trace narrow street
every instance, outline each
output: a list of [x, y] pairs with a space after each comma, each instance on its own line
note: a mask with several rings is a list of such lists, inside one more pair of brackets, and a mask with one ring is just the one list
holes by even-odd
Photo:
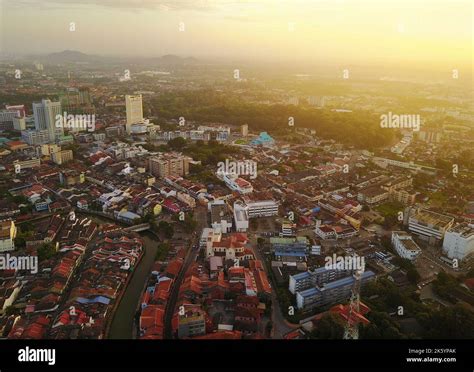
[[208, 226], [207, 217], [207, 208], [200, 206], [198, 206], [195, 211], [195, 215], [194, 217], [197, 221], [197, 225], [195, 231], [191, 237], [188, 246], [183, 266], [173, 284], [169, 298], [165, 308], [164, 323], [164, 339], [173, 339], [172, 324], [172, 320], [178, 298], [179, 290], [184, 278], [185, 274], [198, 255], [200, 251], [199, 249], [193, 249], [193, 245], [199, 244], [200, 235], [203, 229]]
[[[271, 334], [271, 338], [276, 339], [282, 339], [284, 335], [294, 329], [298, 328], [298, 325], [293, 325], [288, 322], [285, 318], [282, 312], [274, 287], [275, 283], [271, 282], [272, 288], [272, 293], [271, 297], [272, 305], [272, 319], [273, 326]], [[265, 259], [257, 245], [257, 238], [254, 234], [250, 239], [250, 241], [253, 247], [256, 247], [253, 250], [257, 259], [264, 263]], [[272, 276], [267, 272], [268, 279]]]

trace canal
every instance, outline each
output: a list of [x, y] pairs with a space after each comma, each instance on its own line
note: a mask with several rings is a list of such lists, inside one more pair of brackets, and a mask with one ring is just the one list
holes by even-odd
[[145, 245], [144, 250], [144, 254], [140, 262], [135, 268], [130, 281], [115, 312], [110, 328], [108, 338], [113, 339], [130, 339], [134, 337], [134, 326], [136, 312], [146, 283], [151, 273], [157, 251], [158, 242], [154, 236], [150, 233], [139, 233]]
[[[134, 337], [135, 317], [139, 302], [141, 298], [143, 290], [151, 272], [155, 259], [159, 242], [155, 236], [149, 232], [138, 233], [144, 242], [144, 253], [139, 263], [135, 268], [130, 281], [114, 314], [108, 335], [108, 339], [130, 339]], [[99, 224], [111, 223], [112, 221], [106, 219], [98, 216], [92, 216], [87, 216]]]

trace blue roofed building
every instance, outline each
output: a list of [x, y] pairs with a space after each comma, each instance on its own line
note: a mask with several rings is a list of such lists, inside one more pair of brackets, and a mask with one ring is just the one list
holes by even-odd
[[[354, 276], [349, 276], [327, 283], [321, 286], [314, 287], [301, 291], [296, 292], [297, 309], [310, 310], [316, 308], [321, 308], [348, 301], [351, 295], [351, 291], [355, 280]], [[376, 275], [371, 271], [365, 271], [362, 275], [361, 282], [361, 286], [368, 281], [373, 279]]]
[[252, 140], [251, 140], [249, 144], [252, 146], [260, 146], [258, 145], [267, 146], [271, 147], [275, 144], [275, 140], [266, 132], [261, 132], [258, 137]]
[[313, 271], [309, 270], [289, 277], [289, 291], [293, 294], [297, 294], [295, 293], [301, 291], [317, 286], [321, 286], [329, 282], [331, 282], [341, 278], [346, 277], [351, 275], [353, 271], [351, 270], [343, 270], [332, 268], [329, 269], [324, 266], [318, 268]]
[[308, 253], [309, 245], [309, 240], [305, 237], [273, 237], [269, 239], [272, 247], [272, 250], [276, 258], [283, 261], [291, 261], [298, 260], [302, 261], [306, 259]]

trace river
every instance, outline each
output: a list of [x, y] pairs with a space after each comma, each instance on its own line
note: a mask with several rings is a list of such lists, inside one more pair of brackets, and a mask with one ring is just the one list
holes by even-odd
[[[135, 317], [139, 302], [141, 298], [144, 288], [152, 269], [154, 263], [158, 245], [159, 242], [155, 236], [149, 232], [138, 233], [144, 242], [144, 253], [139, 263], [135, 268], [131, 279], [113, 316], [108, 335], [108, 339], [131, 339], [134, 337]], [[88, 217], [100, 224], [110, 223], [112, 222], [102, 217], [89, 215]]]

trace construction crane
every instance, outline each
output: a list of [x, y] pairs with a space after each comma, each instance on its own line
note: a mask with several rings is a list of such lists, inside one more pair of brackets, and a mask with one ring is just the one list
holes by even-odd
[[360, 268], [354, 271], [354, 276], [355, 280], [351, 291], [351, 295], [350, 302], [348, 306], [347, 317], [347, 321], [344, 332], [343, 339], [359, 339], [359, 324], [360, 298], [360, 293], [361, 281], [363, 273], [365, 268]]

